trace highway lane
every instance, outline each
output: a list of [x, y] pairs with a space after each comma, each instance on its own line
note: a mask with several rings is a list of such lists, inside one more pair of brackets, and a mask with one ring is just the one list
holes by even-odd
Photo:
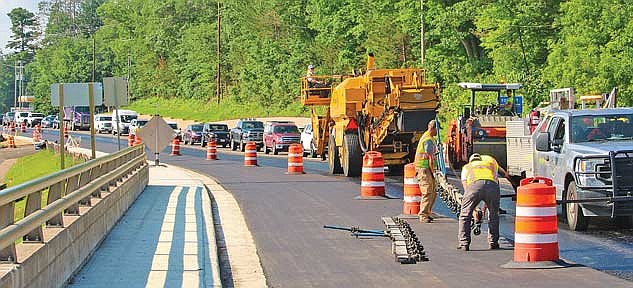
[[[202, 172], [215, 178], [234, 194], [240, 204], [248, 220], [255, 228], [254, 234], [257, 241], [267, 249], [275, 250], [280, 247], [265, 247], [260, 233], [270, 236], [274, 231], [284, 229], [293, 230], [292, 224], [285, 228], [277, 223], [266, 223], [266, 219], [281, 217], [286, 213], [293, 215], [303, 215], [302, 210], [309, 211], [315, 208], [325, 215], [310, 215], [299, 222], [303, 224], [309, 223], [317, 227], [310, 232], [324, 235], [330, 241], [331, 233], [322, 231], [319, 227], [324, 224], [345, 225], [364, 225], [375, 228], [383, 226], [376, 217], [369, 217], [365, 209], [375, 209], [389, 212], [383, 216], [397, 215], [402, 208], [400, 200], [379, 201], [367, 203], [349, 200], [358, 194], [359, 179], [327, 175], [327, 162], [305, 158], [304, 164], [307, 175], [295, 177], [278, 173], [287, 167], [286, 155], [266, 156], [262, 153], [258, 153], [259, 168], [253, 173], [241, 166], [243, 157], [241, 153], [219, 148], [219, 161], [208, 162], [204, 160], [205, 152], [199, 147], [181, 146], [182, 157], [170, 157], [168, 148], [161, 153], [161, 161]], [[559, 242], [561, 257], [568, 260], [613, 274], [625, 279], [633, 280], [633, 229], [617, 229], [605, 221], [592, 225], [588, 232], [573, 232], [566, 229], [566, 224], [559, 221]], [[508, 199], [502, 199], [502, 207], [508, 210], [509, 214], [501, 216], [501, 235], [511, 241], [514, 237], [514, 202]], [[402, 198], [402, 177], [387, 177], [387, 194]], [[111, 152], [116, 150], [116, 138], [100, 135], [97, 139], [98, 151]], [[448, 217], [455, 218], [438, 197], [435, 212]], [[346, 204], [353, 212], [342, 214], [335, 208]], [[278, 203], [302, 203], [292, 207], [277, 207]], [[273, 266], [282, 264], [264, 257], [263, 262]], [[261, 195], [253, 195], [249, 189], [259, 191], [270, 198], [265, 198]], [[88, 136], [82, 138], [82, 146], [89, 147]], [[304, 207], [306, 198], [311, 200], [314, 207]], [[57, 137], [58, 133], [47, 131], [45, 137]], [[307, 237], [294, 240], [312, 242], [311, 238]], [[269, 240], [268, 245], [279, 245], [279, 243]], [[510, 193], [507, 183], [503, 193]], [[346, 247], [344, 243], [337, 243], [336, 247]], [[127, 141], [122, 142], [122, 147], [127, 146]], [[454, 245], [452, 238], [449, 245]], [[329, 263], [335, 267], [337, 263]], [[344, 282], [336, 282], [344, 286]], [[478, 237], [485, 237], [485, 233]]]

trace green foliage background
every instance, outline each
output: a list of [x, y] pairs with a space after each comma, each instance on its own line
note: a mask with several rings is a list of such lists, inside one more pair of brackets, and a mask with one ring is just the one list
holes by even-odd
[[[439, 82], [443, 88], [441, 117], [448, 119], [455, 116], [461, 104], [465, 104], [469, 94], [456, 87], [458, 82], [523, 82], [526, 106], [530, 107], [546, 99], [550, 88], [574, 87], [578, 94], [591, 94], [610, 91], [614, 85], [620, 88], [620, 106], [632, 105], [633, 53], [633, 1], [557, 0], [424, 0], [423, 16], [425, 29], [426, 57], [422, 64], [420, 49], [420, 2], [409, 0], [250, 0], [222, 1], [221, 58], [216, 57], [218, 2], [210, 0], [52, 0], [41, 3], [39, 14], [47, 16], [44, 38], [27, 68], [27, 94], [35, 95], [37, 108], [45, 113], [53, 110], [49, 105], [50, 84], [58, 82], [86, 82], [92, 80], [93, 47], [96, 52], [95, 81], [107, 76], [130, 76], [131, 98], [146, 107], [157, 102], [162, 107], [190, 106], [190, 114], [202, 107], [214, 114], [213, 119], [238, 115], [250, 116], [303, 114], [307, 111], [298, 105], [299, 81], [309, 63], [316, 64], [316, 74], [344, 74], [363, 67], [367, 52], [376, 53], [376, 67], [426, 67], [428, 80]], [[10, 53], [2, 57], [3, 65], [0, 74], [0, 95], [5, 111], [13, 102], [12, 68], [7, 68], [20, 54]], [[221, 67], [222, 97], [219, 108], [215, 97], [218, 61]]]

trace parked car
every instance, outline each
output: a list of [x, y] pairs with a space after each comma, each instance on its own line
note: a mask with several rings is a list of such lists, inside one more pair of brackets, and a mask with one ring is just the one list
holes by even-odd
[[289, 145], [296, 143], [300, 143], [300, 138], [301, 136], [298, 128], [293, 122], [287, 121], [271, 121], [266, 123], [264, 130], [264, 153], [268, 154], [270, 150], [275, 156], [281, 151], [288, 151]]
[[205, 123], [203, 127], [202, 135], [203, 139], [201, 146], [206, 146], [207, 142], [213, 138], [218, 146], [220, 145], [225, 149], [229, 144], [229, 132], [228, 125], [224, 124], [212, 123]]
[[40, 124], [45, 115], [41, 113], [29, 112], [27, 118], [27, 126], [31, 127], [35, 127], [38, 124]]
[[57, 116], [54, 116], [54, 118], [52, 122], [52, 128], [55, 129], [59, 129], [60, 127], [60, 125], [59, 116], [55, 115]]
[[42, 128], [49, 128], [53, 127], [53, 120], [55, 119], [55, 115], [48, 115], [42, 119], [41, 123], [40, 123]]
[[95, 115], [94, 118], [95, 125], [95, 129], [97, 133], [112, 133], [113, 126], [112, 125], [112, 118], [111, 116], [103, 115]]
[[[312, 156], [310, 157], [315, 158], [319, 155], [317, 155], [317, 150], [316, 145], [314, 142], [313, 132], [311, 122], [304, 127], [304, 128], [301, 134], [301, 144], [303, 148], [304, 154], [304, 156]], [[324, 157], [326, 153], [322, 153], [322, 157]]]
[[186, 146], [186, 144], [191, 144], [192, 145], [196, 143], [201, 143], [202, 141], [202, 137], [203, 123], [197, 123], [195, 124], [191, 124], [186, 127], [184, 132], [182, 136], [183, 142]]
[[[116, 135], [117, 133], [121, 133], [121, 135], [125, 134], [129, 134], [129, 125], [133, 119], [137, 119], [138, 115], [137, 112], [130, 110], [118, 110], [114, 109], [112, 113], [112, 125], [113, 127], [112, 134]], [[117, 121], [119, 126], [117, 130]], [[117, 114], [119, 119], [117, 120]]]
[[230, 130], [230, 138], [231, 148], [233, 151], [238, 149], [243, 152], [245, 151], [245, 147], [246, 143], [251, 142], [255, 142], [256, 148], [258, 151], [264, 146], [263, 141], [263, 130], [264, 126], [263, 122], [251, 118], [249, 119], [241, 119], [237, 122], [237, 126]]
[[180, 128], [178, 127], [176, 122], [170, 121], [166, 123], [173, 128], [174, 132], [174, 138], [179, 140], [182, 141], [182, 132]]
[[10, 125], [8, 124], [12, 121], [14, 121], [15, 113], [16, 112], [7, 112], [6, 114], [5, 112], [4, 118], [2, 120], [2, 124], [5, 125]]
[[135, 135], [138, 131], [138, 129], [140, 129], [146, 125], [149, 121], [148, 119], [132, 119], [129, 125], [129, 134], [131, 135]]

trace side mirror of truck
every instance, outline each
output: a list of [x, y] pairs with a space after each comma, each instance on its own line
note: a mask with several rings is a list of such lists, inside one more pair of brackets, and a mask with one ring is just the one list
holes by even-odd
[[551, 149], [549, 139], [550, 138], [548, 132], [541, 132], [537, 134], [536, 141], [536, 150], [540, 152], [547, 152], [551, 151]]

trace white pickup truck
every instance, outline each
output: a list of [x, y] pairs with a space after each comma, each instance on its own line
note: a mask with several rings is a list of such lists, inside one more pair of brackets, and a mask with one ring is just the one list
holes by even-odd
[[521, 120], [507, 122], [507, 149], [508, 171], [511, 175], [526, 177], [536, 175], [551, 178], [556, 189], [556, 200], [562, 205], [570, 230], [586, 230], [590, 217], [605, 216], [614, 218], [619, 225], [626, 226], [633, 226], [633, 108], [610, 108], [608, 109], [553, 110], [546, 114], [531, 136], [526, 123]]

